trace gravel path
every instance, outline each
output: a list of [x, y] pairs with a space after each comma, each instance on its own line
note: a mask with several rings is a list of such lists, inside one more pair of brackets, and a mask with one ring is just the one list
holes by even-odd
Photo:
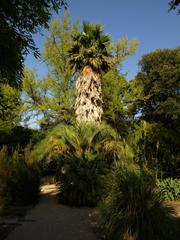
[[92, 226], [90, 225], [89, 218], [90, 210], [86, 208], [73, 208], [62, 205], [57, 203], [56, 195], [57, 193], [57, 187], [53, 184], [42, 186], [42, 196], [39, 203], [27, 214], [22, 223], [23, 224], [19, 226], [12, 232], [11, 232], [7, 238], [7, 240], [98, 240], [96, 236], [93, 232]]

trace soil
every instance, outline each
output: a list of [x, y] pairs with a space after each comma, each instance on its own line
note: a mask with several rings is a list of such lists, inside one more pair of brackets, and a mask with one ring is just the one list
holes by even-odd
[[180, 201], [173, 201], [169, 202], [166, 202], [166, 205], [172, 207], [174, 210], [174, 214], [172, 214], [176, 217], [180, 218]]

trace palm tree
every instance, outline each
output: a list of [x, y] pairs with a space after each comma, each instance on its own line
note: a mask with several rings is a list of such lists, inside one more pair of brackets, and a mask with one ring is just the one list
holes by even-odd
[[124, 151], [123, 143], [120, 141], [120, 137], [116, 132], [116, 131], [109, 126], [104, 124], [95, 124], [84, 123], [80, 124], [77, 124], [73, 126], [61, 125], [57, 126], [48, 133], [44, 140], [37, 145], [32, 153], [31, 158], [37, 161], [39, 160], [43, 168], [47, 173], [47, 170], [54, 171], [51, 167], [56, 169], [57, 178], [60, 185], [60, 200], [68, 204], [78, 206], [82, 205], [91, 206], [96, 204], [99, 199], [101, 191], [103, 188], [102, 181], [109, 170], [113, 166], [114, 162], [121, 159]]
[[102, 25], [89, 23], [83, 23], [83, 31], [73, 36], [73, 45], [69, 52], [70, 58], [70, 63], [74, 74], [75, 73], [79, 73], [76, 83], [76, 101], [75, 106], [76, 114], [76, 118], [78, 122], [100, 122], [102, 113], [103, 113], [102, 106], [101, 81], [101, 74], [109, 69], [110, 65], [110, 59], [111, 55], [108, 49], [110, 42], [110, 36], [103, 33], [103, 29]]

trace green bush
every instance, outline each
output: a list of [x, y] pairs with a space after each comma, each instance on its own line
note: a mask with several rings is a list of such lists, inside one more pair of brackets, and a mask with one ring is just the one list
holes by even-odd
[[158, 194], [161, 199], [169, 201], [180, 200], [180, 180], [178, 179], [166, 178], [168, 179], [166, 179], [159, 181], [158, 182]]
[[30, 204], [36, 201], [39, 193], [40, 177], [39, 171], [37, 165], [34, 163], [29, 162], [26, 156], [27, 153], [21, 153], [16, 149], [10, 157], [8, 154], [6, 148], [3, 148], [0, 152], [0, 194], [1, 202], [5, 205], [9, 205]]
[[169, 129], [161, 123], [149, 122], [142, 120], [133, 125], [132, 129], [129, 133], [128, 140], [129, 143], [133, 149], [134, 153], [134, 159], [138, 165], [145, 165], [151, 169], [156, 169], [156, 173], [159, 178], [161, 177], [165, 178], [172, 177], [174, 178], [180, 174], [180, 162], [179, 139], [179, 135], [174, 133], [174, 131], [172, 127]]
[[59, 171], [58, 178], [60, 186], [60, 202], [65, 203], [72, 206], [95, 206], [99, 200], [101, 194], [102, 186], [103, 188], [102, 180], [105, 172], [103, 172], [103, 166], [100, 162], [92, 161], [88, 159], [84, 159], [73, 156], [66, 159], [66, 162], [62, 166]]
[[8, 160], [8, 154], [6, 146], [5, 148], [4, 146], [0, 152], [0, 206], [4, 205], [4, 195], [6, 188], [6, 182], [8, 178], [10, 175], [10, 170]]
[[[79, 206], [91, 206], [96, 204], [100, 195], [99, 191], [102, 187], [102, 179], [106, 172], [111, 166], [114, 160], [120, 159], [124, 147], [122, 142], [120, 142], [120, 138], [112, 128], [104, 124], [99, 125], [93, 124], [82, 124], [80, 125], [70, 126], [60, 125], [54, 128], [41, 143], [37, 145], [33, 152], [34, 157], [43, 163], [43, 166], [56, 166], [58, 170], [57, 175], [60, 186], [60, 200], [67, 204]], [[47, 172], [48, 167], [44, 169]]]
[[169, 208], [165, 208], [157, 196], [155, 189], [156, 183], [152, 175], [144, 171], [140, 171], [140, 169], [134, 165], [122, 166], [123, 165], [117, 167], [109, 177], [107, 183], [107, 193], [99, 207], [99, 223], [101, 231], [106, 235], [106, 239], [117, 240], [153, 240], [179, 239], [174, 236], [179, 231], [174, 230], [174, 224], [172, 228], [170, 213], [173, 211]]
[[[100, 198], [101, 192], [103, 188], [102, 180], [108, 169], [111, 165], [114, 159], [118, 159], [122, 149], [122, 143], [118, 141], [118, 137], [116, 133], [113, 129], [106, 125], [83, 124], [80, 126], [78, 125], [74, 127], [66, 129], [66, 132], [63, 133], [63, 142], [66, 144], [67, 148], [66, 158], [62, 162], [60, 165], [59, 175], [60, 189], [60, 198], [64, 203], [76, 206], [95, 206]], [[117, 139], [117, 144], [112, 147], [112, 145]]]
[[38, 141], [42, 139], [43, 135], [42, 131], [38, 130], [36, 130], [20, 126], [17, 126], [13, 128], [5, 131], [5, 130], [0, 129], [0, 150], [4, 145], [7, 146], [7, 147], [10, 152], [12, 148], [17, 148], [19, 145], [22, 149], [24, 148], [31, 142], [34, 144], [38, 142]]

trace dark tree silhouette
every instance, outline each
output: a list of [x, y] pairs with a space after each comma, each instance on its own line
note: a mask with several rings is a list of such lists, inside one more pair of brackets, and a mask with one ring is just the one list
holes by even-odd
[[6, 82], [13, 86], [17, 87], [20, 86], [23, 66], [24, 57], [31, 49], [36, 57], [39, 55], [38, 50], [35, 46], [33, 38], [33, 34], [36, 33], [43, 27], [48, 28], [48, 21], [49, 21], [53, 10], [57, 12], [62, 6], [66, 6], [66, 0], [2, 0], [0, 2], [0, 83]]
[[[179, 4], [180, 4], [180, 0], [172, 0], [169, 2], [170, 10], [176, 10], [177, 9]], [[180, 7], [178, 10], [178, 14], [180, 14]]]

